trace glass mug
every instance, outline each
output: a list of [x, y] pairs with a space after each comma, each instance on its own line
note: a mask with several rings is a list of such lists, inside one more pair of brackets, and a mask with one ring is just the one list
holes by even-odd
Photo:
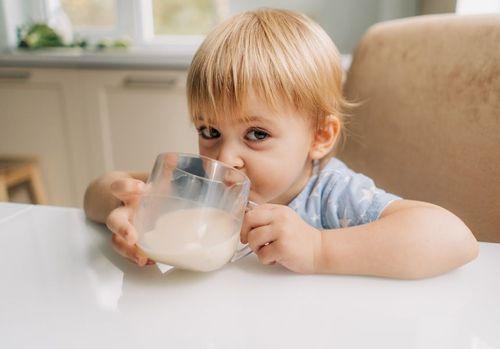
[[218, 161], [203, 156], [180, 153], [163, 153], [157, 156], [153, 169], [146, 184], [146, 189], [141, 197], [133, 222], [138, 234], [138, 246], [147, 256], [155, 261], [183, 269], [199, 271], [210, 271], [218, 269], [227, 263], [235, 261], [251, 253], [250, 247], [240, 245], [240, 231], [245, 211], [257, 205], [248, 201], [251, 182], [244, 173]]

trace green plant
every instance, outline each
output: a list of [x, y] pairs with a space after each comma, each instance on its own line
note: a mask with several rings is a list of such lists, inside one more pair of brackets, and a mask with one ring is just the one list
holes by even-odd
[[61, 37], [52, 28], [47, 25], [43, 23], [32, 23], [19, 28], [17, 32], [18, 38], [18, 47], [29, 48], [56, 47], [61, 47], [65, 46]]
[[111, 48], [127, 48], [130, 44], [127, 39], [118, 39], [114, 40], [102, 39], [98, 41], [95, 45], [91, 46], [85, 38], [77, 38], [72, 43], [65, 45], [61, 36], [53, 29], [45, 23], [30, 23], [18, 28], [17, 27], [18, 47], [32, 49], [56, 47], [78, 47], [86, 49], [92, 49], [92, 48], [100, 50]]

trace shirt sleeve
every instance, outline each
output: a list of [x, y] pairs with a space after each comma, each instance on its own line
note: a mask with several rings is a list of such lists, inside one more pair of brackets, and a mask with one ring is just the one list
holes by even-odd
[[322, 218], [323, 226], [327, 229], [332, 229], [351, 226], [366, 224], [378, 219], [385, 207], [392, 202], [401, 198], [376, 187], [372, 179], [362, 174], [353, 172], [352, 170], [346, 169], [333, 175], [329, 175], [333, 178], [326, 178], [325, 189], [322, 196]]

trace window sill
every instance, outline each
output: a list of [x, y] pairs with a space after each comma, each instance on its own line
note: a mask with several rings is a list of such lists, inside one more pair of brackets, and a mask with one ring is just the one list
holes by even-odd
[[0, 53], [0, 66], [9, 67], [34, 67], [84, 69], [168, 69], [183, 70], [188, 69], [196, 48], [189, 49], [185, 48], [182, 50], [173, 47], [155, 48], [133, 47], [126, 49], [109, 49], [98, 51], [83, 50], [78, 48], [62, 48], [34, 50], [19, 50], [15, 49], [6, 51]]
[[[152, 46], [139, 46], [126, 49], [107, 49], [100, 51], [83, 50], [79, 48], [58, 48], [34, 50], [33, 51], [13, 49], [0, 52], [0, 67], [39, 67], [56, 68], [89, 69], [165, 69], [186, 70], [189, 66], [198, 46], [196, 45], [172, 45]], [[342, 54], [341, 59], [343, 68], [346, 72], [349, 68], [351, 60], [351, 55], [346, 55]]]

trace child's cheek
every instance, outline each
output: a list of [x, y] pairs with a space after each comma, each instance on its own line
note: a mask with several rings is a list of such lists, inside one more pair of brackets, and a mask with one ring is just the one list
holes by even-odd
[[252, 191], [258, 198], [254, 199], [260, 202], [266, 202], [270, 201], [278, 196], [280, 196], [287, 187], [288, 179], [286, 176], [286, 172], [271, 166], [264, 166], [257, 172], [251, 172], [253, 173], [248, 175], [252, 183]]

